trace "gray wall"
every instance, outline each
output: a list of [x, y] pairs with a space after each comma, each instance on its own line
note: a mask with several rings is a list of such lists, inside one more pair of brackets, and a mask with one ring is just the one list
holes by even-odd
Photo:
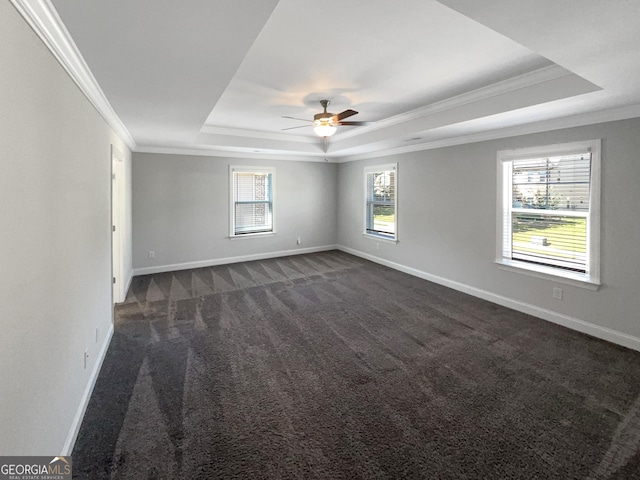
[[[604, 328], [600, 333], [607, 334], [607, 328], [635, 337], [634, 342], [640, 337], [640, 211], [640, 119], [629, 120], [439, 149], [355, 162], [340, 164], [338, 201], [339, 209], [338, 244], [354, 251], [415, 269], [489, 294], [489, 298], [508, 299], [507, 303], [533, 307], [543, 316], [561, 318], [568, 316], [573, 327], [582, 327], [575, 320], [587, 322]], [[502, 270], [494, 263], [496, 244], [496, 151], [589, 139], [602, 138], [601, 268], [603, 284], [597, 292]], [[390, 162], [398, 162], [398, 244], [377, 242], [363, 236], [363, 166]], [[553, 300], [552, 291], [556, 285], [564, 289], [564, 301]]]
[[[110, 144], [115, 144], [125, 155], [130, 170], [130, 153], [109, 127], [42, 43], [8, 2], [0, 2], [0, 183], [1, 266], [0, 339], [0, 454], [27, 455], [59, 454], [69, 444], [91, 382], [91, 376], [112, 324], [111, 288], [110, 175]], [[89, 352], [89, 365], [84, 369], [84, 348]], [[130, 258], [130, 245], [125, 248], [125, 258]], [[124, 268], [131, 272], [131, 262]], [[100, 333], [96, 342], [96, 327]]]
[[[336, 227], [337, 165], [326, 163], [233, 159], [215, 157], [138, 153], [133, 153], [133, 263], [137, 273], [188, 267], [236, 257], [255, 255], [267, 255], [333, 245], [336, 243]], [[229, 165], [245, 166], [258, 165], [276, 167], [275, 215], [276, 219], [276, 235], [229, 240]], [[148, 258], [148, 251], [155, 251], [155, 259]], [[298, 235], [302, 240], [302, 245], [295, 245]]]

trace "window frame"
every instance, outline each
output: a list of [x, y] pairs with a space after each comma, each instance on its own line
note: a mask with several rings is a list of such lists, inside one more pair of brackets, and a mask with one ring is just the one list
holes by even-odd
[[[589, 140], [501, 151], [497, 151], [497, 206], [496, 229], [496, 262], [499, 267], [507, 270], [589, 289], [596, 290], [600, 284], [600, 224], [601, 152], [601, 139]], [[587, 248], [586, 273], [576, 272], [548, 265], [540, 265], [512, 259], [507, 254], [512, 251], [510, 243], [511, 233], [512, 198], [512, 171], [513, 161], [584, 153], [591, 152], [589, 208], [587, 219]]]
[[[398, 163], [391, 163], [389, 164], [385, 164], [368, 166], [364, 168], [364, 193], [363, 197], [364, 201], [364, 228], [363, 235], [369, 238], [386, 242], [394, 243], [398, 242]], [[368, 175], [373, 173], [382, 172], [385, 171], [394, 171], [394, 199], [393, 203], [394, 211], [394, 232], [393, 236], [388, 234], [371, 232], [369, 231], [369, 221], [370, 217], [369, 212], [369, 203], [367, 198], [368, 180]]]
[[[229, 239], [250, 238], [269, 236], [276, 234], [276, 169], [273, 167], [250, 166], [243, 166], [229, 165], [229, 196], [230, 200], [229, 217]], [[271, 175], [271, 220], [272, 226], [271, 230], [262, 232], [242, 233], [236, 233], [236, 192], [234, 178], [236, 173], [245, 173], [264, 174]]]

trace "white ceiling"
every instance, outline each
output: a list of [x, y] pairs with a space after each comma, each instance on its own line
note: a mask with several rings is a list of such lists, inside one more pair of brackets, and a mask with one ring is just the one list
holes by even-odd
[[[640, 0], [405, 0], [396, 3], [383, 0], [224, 0], [147, 1], [115, 0], [91, 2], [84, 0], [52, 0], [52, 3], [109, 103], [135, 141], [135, 150], [258, 157], [270, 156], [306, 160], [361, 158], [640, 115]], [[327, 145], [308, 128], [281, 130], [306, 123], [281, 117], [285, 115], [311, 119], [325, 97], [331, 101], [329, 111], [336, 113], [348, 108], [361, 112], [348, 120], [377, 121], [369, 127], [340, 127]]]

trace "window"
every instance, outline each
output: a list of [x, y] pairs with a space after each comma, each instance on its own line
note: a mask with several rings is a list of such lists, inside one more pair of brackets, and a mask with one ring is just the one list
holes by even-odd
[[498, 263], [543, 274], [547, 274], [597, 285], [599, 281], [599, 228], [600, 156], [600, 140], [498, 152], [498, 244], [497, 259]]
[[274, 205], [273, 198], [275, 170], [271, 168], [247, 167], [237, 167], [231, 166], [231, 212], [230, 216], [231, 220], [230, 236], [235, 237], [248, 235], [274, 233]]
[[379, 238], [397, 241], [397, 210], [396, 206], [397, 184], [397, 164], [392, 164], [365, 168], [365, 234], [375, 236]]

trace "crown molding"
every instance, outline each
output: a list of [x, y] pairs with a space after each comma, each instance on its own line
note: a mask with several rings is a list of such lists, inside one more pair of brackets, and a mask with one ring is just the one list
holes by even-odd
[[[374, 125], [360, 127], [343, 132], [338, 132], [333, 138], [337, 140], [343, 140], [390, 127], [396, 125], [450, 110], [546, 82], [575, 74], [556, 64], [552, 64], [523, 74], [513, 77], [431, 104], [377, 121]], [[206, 133], [299, 142], [313, 143], [315, 139], [307, 137], [293, 136], [282, 134], [204, 125], [200, 133]], [[393, 149], [415, 151], [412, 147], [420, 147], [424, 144], [419, 144]], [[358, 158], [367, 154], [355, 154]], [[421, 151], [426, 148], [416, 148]], [[384, 154], [376, 152], [379, 156]], [[340, 154], [334, 154], [337, 158]]]
[[335, 158], [327, 154], [321, 153], [314, 155], [307, 155], [293, 154], [289, 155], [280, 153], [257, 152], [249, 152], [233, 151], [222, 147], [218, 149], [206, 149], [171, 147], [143, 146], [137, 146], [133, 153], [144, 153], [165, 154], [231, 158], [256, 159], [293, 161], [316, 162], [335, 162]]
[[336, 155], [335, 162], [342, 163], [360, 160], [383, 157], [452, 146], [479, 142], [498, 139], [576, 127], [623, 120], [640, 117], [640, 104], [618, 108], [575, 115], [567, 117], [551, 119], [528, 124], [524, 124], [454, 137], [445, 138], [432, 141], [379, 151], [341, 157]]
[[410, 121], [484, 100], [555, 79], [575, 74], [557, 65], [553, 64], [545, 67], [474, 90], [431, 104], [381, 120], [370, 126], [361, 127], [340, 134], [339, 139], [341, 140], [361, 135], [402, 123]]
[[87, 65], [77, 47], [52, 4], [49, 0], [10, 0], [16, 9], [78, 86], [86, 97], [108, 124], [132, 151], [136, 146], [135, 141], [123, 123], [116, 114]]
[[640, 117], [640, 104], [613, 109], [586, 113], [563, 118], [559, 118], [497, 129], [476, 133], [444, 138], [400, 147], [365, 153], [341, 156], [339, 152], [313, 155], [285, 155], [280, 153], [231, 151], [223, 147], [203, 149], [172, 147], [140, 146], [135, 149], [135, 153], [151, 153], [252, 159], [302, 161], [340, 163], [390, 156], [466, 144], [562, 129], [629, 119]]

